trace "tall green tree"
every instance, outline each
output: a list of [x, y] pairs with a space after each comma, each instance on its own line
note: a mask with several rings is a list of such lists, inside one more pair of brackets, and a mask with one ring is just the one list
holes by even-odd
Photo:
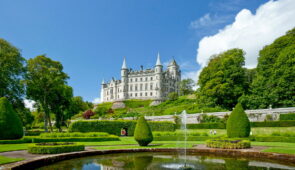
[[5, 40], [0, 38], [0, 97], [4, 97], [4, 96], [14, 105], [18, 104], [18, 103], [22, 102], [22, 98], [24, 93], [24, 88], [21, 82], [21, 81], [25, 74], [25, 70], [24, 63], [25, 65], [25, 60], [21, 55], [20, 50], [15, 47]]
[[212, 56], [208, 64], [202, 71], [200, 74], [198, 82], [199, 87], [198, 92], [198, 98], [199, 102], [203, 103], [207, 103], [207, 105], [212, 106], [220, 106], [227, 109], [232, 109], [237, 103], [240, 96], [245, 92], [246, 86], [245, 69], [243, 68], [245, 59], [243, 50], [239, 49], [232, 49], [218, 55]]
[[[56, 99], [56, 93], [60, 87], [66, 84], [66, 80], [68, 79], [68, 75], [63, 72], [63, 67], [61, 63], [57, 61], [52, 60], [44, 55], [42, 55], [28, 60], [27, 68], [28, 72], [27, 72], [25, 81], [27, 88], [27, 97], [37, 102], [41, 107], [45, 114], [45, 123], [44, 121], [45, 127], [45, 131], [47, 131], [48, 122], [52, 132], [52, 127], [50, 115], [52, 111], [52, 104]], [[54, 103], [57, 104], [59, 103]]]
[[193, 88], [195, 85], [195, 83], [192, 79], [188, 78], [189, 79], [184, 79], [179, 83], [180, 95], [185, 95], [192, 94], [194, 92]]
[[255, 108], [265, 108], [271, 105], [274, 107], [280, 107], [295, 106], [295, 41], [295, 28], [285, 33], [287, 34], [277, 39], [271, 44], [266, 46], [260, 51], [258, 60], [257, 71], [256, 75], [250, 87], [250, 91], [239, 99], [245, 108], [257, 109]]
[[89, 104], [86, 102], [84, 102], [83, 98], [80, 96], [74, 96], [76, 97], [72, 97], [71, 100], [69, 110], [68, 110], [66, 115], [66, 119], [70, 119], [73, 116], [79, 113], [87, 110], [93, 108], [88, 106], [91, 106], [91, 104]]
[[49, 105], [50, 105], [52, 111], [55, 115], [55, 119], [56, 123], [55, 124], [59, 131], [62, 131], [61, 127], [64, 122], [67, 118], [66, 114], [70, 108], [71, 102], [71, 100], [73, 96], [73, 91], [72, 87], [69, 86], [64, 84], [62, 84], [55, 89], [56, 90], [55, 94], [53, 94], [51, 102]]

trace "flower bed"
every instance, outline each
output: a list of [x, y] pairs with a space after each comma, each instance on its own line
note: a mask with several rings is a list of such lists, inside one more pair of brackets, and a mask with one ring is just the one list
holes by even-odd
[[53, 154], [69, 152], [80, 151], [84, 151], [86, 146], [78, 144], [69, 142], [60, 142], [62, 143], [56, 142], [49, 142], [47, 143], [41, 143], [33, 144], [29, 145], [28, 150], [29, 153], [38, 154]]
[[212, 148], [230, 149], [239, 149], [250, 148], [251, 146], [250, 141], [248, 140], [232, 139], [211, 139], [206, 141], [206, 146]]

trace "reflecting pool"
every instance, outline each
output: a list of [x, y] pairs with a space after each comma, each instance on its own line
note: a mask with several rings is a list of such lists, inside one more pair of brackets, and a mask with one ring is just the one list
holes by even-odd
[[129, 169], [140, 170], [144, 169], [153, 170], [172, 170], [179, 169], [222, 170], [253, 170], [286, 169], [290, 169], [294, 170], [295, 168], [294, 166], [277, 163], [267, 161], [244, 159], [246, 158], [231, 158], [223, 157], [207, 156], [195, 154], [190, 154], [186, 155], [186, 166], [184, 162], [185, 157], [177, 153], [169, 152], [156, 152], [152, 153], [148, 152], [144, 152], [140, 153], [131, 153], [109, 154], [86, 157], [74, 159], [63, 161], [47, 166], [39, 168], [39, 170], [52, 170], [56, 169], [69, 170], [121, 170]]

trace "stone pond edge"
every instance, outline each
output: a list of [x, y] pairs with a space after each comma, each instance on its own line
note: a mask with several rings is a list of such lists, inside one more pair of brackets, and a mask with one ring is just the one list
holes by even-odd
[[[10, 164], [5, 165], [0, 168], [5, 169], [11, 169], [15, 170], [20, 169], [32, 169], [37, 168], [55, 163], [61, 161], [75, 158], [79, 158], [89, 156], [117, 153], [122, 153], [145, 152], [174, 152], [183, 150], [184, 149], [170, 148], [145, 148], [143, 149], [127, 149], [105, 150], [94, 150], [88, 151], [72, 152], [59, 154], [49, 155], [43, 155], [39, 157]], [[253, 151], [246, 150], [242, 149], [212, 149], [214, 148], [208, 149], [198, 149], [192, 148], [187, 150], [188, 153], [193, 153], [208, 154], [216, 156], [244, 157], [247, 158], [265, 159], [278, 162], [278, 163], [291, 164], [295, 165], [295, 155], [283, 154], [267, 152]]]

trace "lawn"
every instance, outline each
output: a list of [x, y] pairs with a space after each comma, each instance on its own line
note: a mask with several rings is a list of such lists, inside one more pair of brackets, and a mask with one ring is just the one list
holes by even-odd
[[25, 159], [22, 158], [14, 158], [2, 156], [0, 154], [0, 165], [10, 163], [20, 161]]
[[1, 144], [0, 147], [0, 152], [14, 151], [17, 150], [26, 150], [28, 145], [29, 144], [23, 143], [25, 144]]

